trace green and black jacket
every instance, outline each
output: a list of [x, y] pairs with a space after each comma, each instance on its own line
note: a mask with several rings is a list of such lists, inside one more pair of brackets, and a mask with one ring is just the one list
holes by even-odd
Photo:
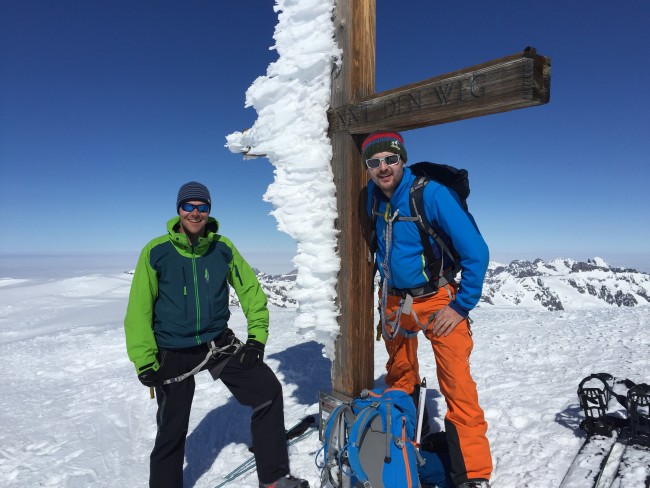
[[150, 368], [157, 370], [159, 366], [156, 357], [158, 348], [171, 349], [186, 348], [206, 343], [220, 335], [226, 328], [230, 316], [229, 305], [229, 284], [234, 288], [248, 322], [248, 337], [265, 345], [268, 335], [269, 314], [266, 297], [252, 269], [242, 257], [229, 239], [218, 234], [218, 222], [210, 216], [207, 226], [207, 235], [192, 246], [186, 235], [178, 232], [180, 219], [176, 216], [167, 223], [168, 234], [157, 238], [148, 243], [142, 251], [135, 270], [125, 320], [125, 331], [128, 356], [134, 363], [138, 373]]

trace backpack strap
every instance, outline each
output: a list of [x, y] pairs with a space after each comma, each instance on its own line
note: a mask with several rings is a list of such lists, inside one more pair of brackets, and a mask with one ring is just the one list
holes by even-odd
[[[350, 431], [350, 439], [348, 448], [349, 454], [348, 459], [351, 468], [358, 480], [362, 485], [370, 480], [361, 463], [359, 454], [361, 442], [364, 436], [366, 429], [373, 420], [380, 415], [375, 404], [362, 409], [359, 413]], [[386, 430], [388, 438], [390, 431]], [[389, 444], [386, 448], [389, 449]]]
[[[409, 195], [409, 204], [412, 217], [408, 218], [402, 217], [402, 220], [411, 220], [417, 225], [427, 265], [431, 274], [430, 279], [440, 279], [445, 278], [446, 283], [438, 283], [439, 287], [451, 281], [456, 274], [460, 269], [459, 257], [453, 246], [449, 246], [440, 236], [435, 228], [428, 220], [424, 207], [424, 200], [423, 196], [424, 190], [430, 179], [424, 176], [420, 176], [415, 179], [411, 187]], [[442, 253], [446, 254], [451, 260], [452, 264], [451, 269], [446, 272], [443, 268], [444, 260], [442, 256], [438, 259], [435, 257], [429, 237], [433, 238], [440, 248]]]
[[324, 438], [324, 444], [323, 448], [324, 460], [323, 464], [318, 467], [322, 467], [321, 477], [321, 481], [324, 485], [327, 481], [335, 488], [340, 486], [336, 476], [331, 475], [333, 470], [339, 469], [342, 476], [344, 475], [342, 467], [341, 458], [345, 456], [348, 444], [348, 428], [354, 418], [354, 414], [351, 407], [348, 403], [344, 403], [335, 408], [327, 422]]
[[371, 216], [371, 228], [370, 239], [368, 244], [369, 248], [369, 252], [368, 259], [371, 263], [374, 254], [377, 250], [378, 246], [377, 241], [376, 222], [378, 216], [383, 216], [383, 214], [378, 211], [379, 204], [379, 200], [376, 194], [376, 186], [373, 190], [372, 199]]

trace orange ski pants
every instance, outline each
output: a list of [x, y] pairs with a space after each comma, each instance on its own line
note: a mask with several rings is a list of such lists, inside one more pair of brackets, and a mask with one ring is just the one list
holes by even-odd
[[[446, 400], [447, 410], [444, 422], [451, 456], [451, 470], [452, 478], [456, 486], [468, 480], [477, 479], [489, 480], [492, 469], [492, 463], [489, 445], [486, 435], [487, 427], [483, 411], [479, 405], [476, 385], [470, 373], [469, 357], [473, 347], [472, 333], [467, 320], [462, 320], [448, 336], [434, 337], [431, 323], [424, 334], [431, 343], [436, 362], [436, 368], [440, 391]], [[412, 393], [415, 385], [420, 383], [418, 356], [418, 335], [407, 337], [398, 334], [392, 341], [384, 341], [389, 357], [386, 367], [387, 373], [386, 382], [389, 387], [400, 388]], [[447, 284], [432, 295], [414, 299], [412, 308], [421, 324], [426, 324], [430, 316], [448, 304], [455, 293], [455, 289]], [[414, 316], [403, 313], [400, 320], [400, 328], [412, 331], [422, 331], [421, 326], [415, 321]], [[388, 295], [386, 315], [390, 318], [400, 305], [401, 296]]]

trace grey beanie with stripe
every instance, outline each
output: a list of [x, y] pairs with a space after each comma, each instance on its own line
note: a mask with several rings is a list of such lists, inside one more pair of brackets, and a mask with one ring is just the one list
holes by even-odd
[[195, 181], [191, 181], [181, 186], [178, 192], [176, 207], [177, 211], [181, 204], [188, 201], [201, 201], [211, 205], [211, 197], [208, 188], [204, 185]]

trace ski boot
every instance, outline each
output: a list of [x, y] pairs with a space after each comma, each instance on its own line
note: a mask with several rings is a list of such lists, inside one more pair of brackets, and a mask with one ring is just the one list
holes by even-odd
[[490, 488], [490, 485], [488, 481], [484, 480], [470, 480], [466, 482], [465, 482], [460, 485], [459, 484], [459, 488]]
[[272, 483], [267, 484], [260, 482], [259, 485], [260, 488], [309, 488], [309, 483], [305, 480], [294, 477], [288, 474]]
[[630, 389], [627, 396], [628, 404], [628, 413], [630, 421], [630, 442], [639, 445], [650, 447], [650, 385], [646, 384], [638, 384]]
[[[581, 423], [580, 427], [587, 432], [588, 436], [597, 435], [608, 437], [612, 437], [613, 427], [606, 415], [613, 385], [613, 376], [607, 373], [597, 373], [584, 378], [580, 383], [577, 392], [579, 399], [580, 405], [585, 414], [585, 420]], [[595, 381], [602, 383], [594, 386]], [[589, 382], [590, 386], [586, 386]]]

